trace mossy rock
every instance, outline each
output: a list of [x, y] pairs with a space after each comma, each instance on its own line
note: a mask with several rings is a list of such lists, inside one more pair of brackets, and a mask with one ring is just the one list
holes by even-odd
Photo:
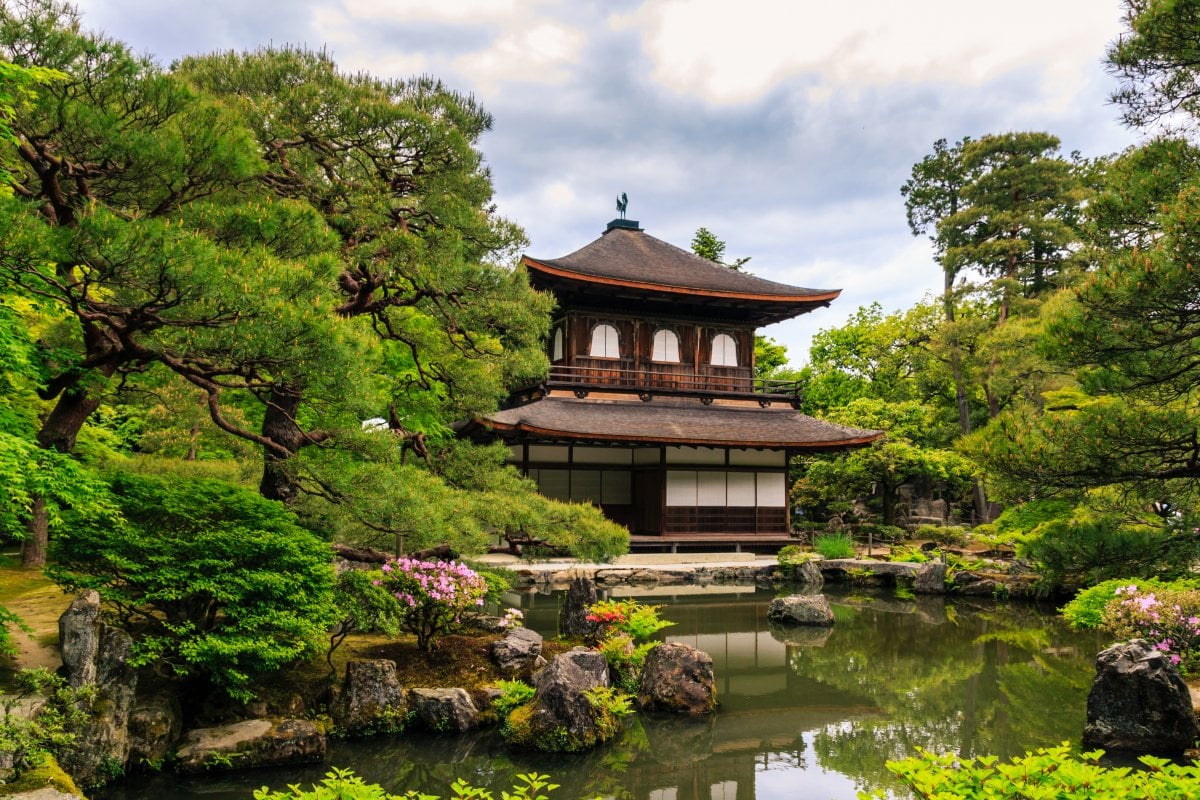
[[83, 794], [78, 788], [69, 774], [64, 771], [53, 756], [46, 754], [38, 765], [21, 773], [21, 775], [9, 782], [0, 785], [0, 797], [7, 797], [46, 788], [51, 788], [68, 795], [82, 798]]

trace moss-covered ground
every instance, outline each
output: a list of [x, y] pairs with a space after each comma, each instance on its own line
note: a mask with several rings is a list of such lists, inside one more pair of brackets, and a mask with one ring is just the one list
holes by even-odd
[[14, 661], [0, 660], [0, 689], [8, 684], [14, 671], [19, 668], [42, 667], [55, 669], [61, 664], [58, 653], [58, 618], [69, 605], [71, 598], [66, 595], [40, 571], [21, 568], [18, 558], [12, 554], [2, 554], [0, 558], [0, 603], [19, 616], [32, 630], [32, 636], [15, 629], [10, 630], [19, 652]]

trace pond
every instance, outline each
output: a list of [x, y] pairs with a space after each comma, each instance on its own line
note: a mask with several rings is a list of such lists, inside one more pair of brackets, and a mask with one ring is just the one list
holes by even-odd
[[[457, 776], [500, 793], [519, 772], [549, 773], [560, 786], [551, 800], [603, 797], [624, 800], [791, 800], [795, 797], [852, 800], [860, 789], [898, 786], [884, 767], [885, 760], [914, 754], [915, 748], [1005, 756], [1080, 738], [1095, 657], [1103, 641], [1068, 630], [1050, 607], [957, 598], [900, 598], [889, 592], [826, 588], [838, 623], [831, 629], [779, 629], [767, 622], [766, 611], [773, 592], [745, 587], [711, 587], [700, 594], [633, 594], [643, 601], [663, 605], [662, 616], [677, 623], [659, 635], [699, 647], [713, 657], [721, 707], [711, 720], [643, 719], [629, 726], [621, 741], [581, 756], [546, 755], [509, 749], [493, 731], [449, 739], [419, 734], [332, 743], [329, 764], [179, 778], [171, 775], [137, 776], [92, 795], [95, 800], [170, 798], [249, 800], [255, 787], [317, 782], [331, 765], [348, 768], [398, 794], [410, 788], [444, 796]], [[547, 635], [555, 635], [558, 596], [531, 594], [508, 598], [525, 609], [529, 625]]]

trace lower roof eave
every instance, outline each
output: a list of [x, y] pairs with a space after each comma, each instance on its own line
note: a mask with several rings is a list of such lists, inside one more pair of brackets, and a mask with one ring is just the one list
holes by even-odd
[[582, 433], [543, 428], [522, 424], [512, 425], [486, 420], [481, 424], [500, 433], [515, 434], [546, 440], [638, 444], [661, 444], [685, 446], [732, 447], [751, 449], [771, 449], [775, 450], [800, 449], [812, 452], [833, 451], [868, 446], [884, 436], [881, 431], [868, 436], [832, 441], [767, 442], [762, 441], [708, 438], [709, 439], [644, 436], [634, 437], [596, 433]]

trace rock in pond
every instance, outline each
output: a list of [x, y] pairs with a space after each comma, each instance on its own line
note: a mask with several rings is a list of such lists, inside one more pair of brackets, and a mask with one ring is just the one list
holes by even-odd
[[579, 636], [589, 639], [595, 636], [597, 631], [597, 623], [587, 620], [589, 607], [598, 601], [596, 584], [593, 580], [583, 577], [577, 577], [571, 580], [563, 599], [559, 619], [559, 627], [564, 636]]
[[164, 692], [137, 699], [129, 718], [129, 730], [130, 744], [129, 763], [131, 767], [145, 767], [157, 769], [172, 752], [182, 732], [182, 712], [179, 701], [174, 694]]
[[132, 652], [132, 640], [127, 632], [100, 622], [100, 597], [94, 589], [79, 594], [58, 620], [65, 676], [72, 688], [94, 687], [96, 692], [90, 715], [76, 733], [76, 740], [60, 754], [60, 764], [79, 785], [88, 786], [104, 782], [111, 765], [125, 766], [130, 754], [129, 718], [137, 686], [137, 673], [129, 663]]
[[559, 655], [544, 669], [534, 676], [536, 692], [532, 702], [513, 711], [508, 720], [514, 743], [549, 751], [575, 752], [587, 749], [614, 736], [619, 728], [619, 720], [608, 710], [594, 707], [585, 693], [594, 689], [610, 687], [608, 665], [603, 655], [597, 651], [580, 647]]
[[236, 769], [261, 766], [315, 762], [325, 758], [327, 746], [326, 737], [312, 721], [299, 719], [255, 719], [208, 728], [196, 729], [186, 732], [176, 754], [176, 768], [179, 772], [192, 773], [213, 769]]
[[1097, 673], [1087, 699], [1087, 721], [1083, 736], [1083, 746], [1143, 753], [1175, 754], [1193, 746], [1200, 732], [1188, 689], [1177, 668], [1171, 664], [1167, 655], [1156, 649], [1147, 641], [1141, 639], [1112, 645], [1097, 656]]
[[502, 672], [509, 675], [529, 672], [546, 664], [542, 657], [543, 637], [538, 633], [528, 628], [518, 627], [508, 632], [503, 639], [493, 643], [491, 647], [491, 659]]
[[349, 660], [339, 696], [330, 709], [336, 733], [349, 736], [399, 731], [402, 727], [406, 711], [405, 694], [397, 677], [395, 662], [387, 659]]
[[479, 712], [466, 691], [461, 688], [420, 688], [409, 691], [409, 704], [412, 708], [417, 720], [428, 730], [441, 733], [460, 733], [471, 729], [479, 725]]
[[717, 701], [712, 657], [708, 654], [685, 643], [672, 642], [657, 645], [648, 654], [644, 663], [637, 700], [638, 707], [644, 710], [700, 715], [710, 713], [716, 709]]
[[827, 599], [823, 594], [815, 595], [791, 595], [786, 597], [773, 599], [768, 608], [768, 619], [775, 622], [788, 625], [830, 626], [834, 624], [834, 615]]
[[914, 579], [914, 592], [918, 594], [945, 594], [945, 586], [946, 565], [935, 560], [921, 565]]

